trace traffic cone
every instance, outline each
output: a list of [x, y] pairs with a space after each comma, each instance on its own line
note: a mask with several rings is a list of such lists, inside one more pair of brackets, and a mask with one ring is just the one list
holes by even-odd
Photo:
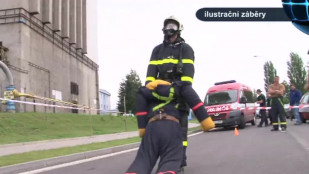
[[239, 134], [237, 127], [235, 127], [234, 135], [236, 136], [240, 135]]

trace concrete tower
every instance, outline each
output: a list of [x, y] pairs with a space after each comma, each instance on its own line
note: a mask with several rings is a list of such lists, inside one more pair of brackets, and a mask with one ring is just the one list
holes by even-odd
[[[86, 13], [90, 11], [87, 6], [96, 8], [96, 0], [1, 0], [0, 13], [0, 42], [2, 46], [0, 50], [3, 54], [0, 58], [9, 68], [13, 75], [15, 88], [20, 92], [34, 94], [39, 96], [59, 99], [92, 107], [97, 108], [99, 104], [98, 76], [97, 53], [97, 46], [93, 39], [96, 41], [96, 28], [91, 28], [91, 33], [88, 26], [94, 27], [96, 19], [88, 22], [89, 16], [96, 18], [96, 10], [91, 9], [91, 14]], [[23, 104], [16, 104], [17, 112], [37, 111], [38, 112], [71, 112], [71, 110], [65, 109], [54, 109]], [[0, 96], [2, 96], [8, 83], [5, 79], [3, 73], [0, 72]], [[92, 39], [92, 46], [87, 44], [87, 36]], [[26, 101], [33, 101], [33, 99], [20, 98]], [[39, 99], [34, 102], [44, 102]], [[89, 55], [94, 58], [88, 58]]]

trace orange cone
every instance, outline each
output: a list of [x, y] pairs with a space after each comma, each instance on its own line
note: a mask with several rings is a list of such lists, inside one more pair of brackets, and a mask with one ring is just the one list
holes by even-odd
[[239, 134], [237, 127], [235, 127], [234, 135], [236, 136], [240, 135]]

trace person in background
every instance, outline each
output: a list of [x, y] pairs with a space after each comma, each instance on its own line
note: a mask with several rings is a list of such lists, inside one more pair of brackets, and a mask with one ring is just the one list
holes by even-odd
[[295, 125], [299, 125], [301, 124], [301, 120], [299, 112], [299, 108], [298, 107], [300, 103], [300, 98], [301, 100], [302, 95], [301, 91], [296, 88], [294, 84], [291, 84], [290, 87], [290, 106], [292, 106], [292, 107], [291, 111], [293, 115], [294, 115], [296, 120]]
[[278, 116], [280, 119], [281, 132], [285, 132], [287, 128], [286, 118], [285, 113], [283, 101], [283, 95], [285, 92], [285, 87], [284, 85], [279, 83], [279, 76], [276, 76], [272, 85], [270, 85], [268, 91], [271, 97], [270, 105], [271, 107], [271, 112], [273, 127], [274, 128], [270, 130], [273, 131], [278, 131], [279, 129]]
[[[271, 97], [269, 93], [267, 92], [266, 106], [269, 107], [271, 107], [270, 103]], [[268, 115], [269, 121], [269, 125], [272, 125], [272, 118], [271, 113], [271, 109], [268, 109]]]
[[[261, 120], [258, 126], [256, 127], [262, 127], [265, 122], [265, 127], [269, 126], [268, 125], [268, 122], [266, 114], [266, 109], [260, 109], [261, 119]], [[257, 103], [260, 104], [260, 107], [266, 107], [266, 99], [264, 95], [263, 95], [261, 90], [259, 88], [257, 91], [258, 96], [257, 99]]]

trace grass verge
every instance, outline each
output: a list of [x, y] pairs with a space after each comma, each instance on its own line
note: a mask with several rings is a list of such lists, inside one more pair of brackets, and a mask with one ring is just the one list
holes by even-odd
[[189, 128], [188, 131], [195, 131], [202, 130], [200, 126], [197, 127]]
[[189, 123], [198, 123], [200, 122], [196, 119], [192, 119], [194, 120], [189, 120]]
[[119, 116], [103, 115], [84, 115], [80, 114], [44, 113], [0, 113], [0, 144], [9, 144], [14, 143], [35, 141], [55, 139], [79, 137], [97, 135], [116, 133], [128, 131], [137, 131], [137, 122], [136, 118]]
[[79, 146], [62, 148], [50, 150], [38, 151], [24, 153], [5, 156], [1, 156], [0, 159], [0, 167], [6, 166], [23, 163], [32, 161], [45, 159], [49, 158], [62, 156], [71, 154], [84, 152], [102, 149], [105, 148], [117, 146], [138, 142], [140, 142], [141, 138], [137, 137], [133, 137], [133, 138], [124, 139], [120, 140], [116, 140], [100, 143], [95, 143], [87, 145], [83, 145]]
[[[119, 116], [103, 115], [92, 115], [53, 113], [0, 113], [0, 144], [5, 144], [53, 139], [78, 137], [116, 133], [128, 131], [137, 131], [137, 122], [136, 118]], [[139, 137], [125, 139], [111, 141], [100, 143], [96, 143], [85, 145], [50, 150], [38, 151], [24, 153], [5, 156], [0, 157], [0, 167], [17, 164], [38, 160], [72, 154], [90, 151], [127, 144], [141, 141]], [[193, 131], [200, 130], [200, 127], [189, 128], [189, 131]], [[190, 120], [190, 123], [197, 123], [197, 120]]]
[[[0, 157], [0, 167], [6, 166], [23, 163], [28, 162], [45, 159], [49, 158], [56, 157], [73, 154], [102, 149], [105, 148], [113, 147], [127, 144], [139, 142], [141, 141], [141, 137], [132, 137], [134, 138], [130, 138], [118, 140], [109, 141], [101, 143], [96, 143], [85, 145], [81, 145], [79, 146], [62, 148], [49, 150], [37, 151], [11, 155], [3, 156]], [[193, 128], [189, 128], [189, 131], [197, 131], [202, 129], [199, 127], [195, 127]]]

